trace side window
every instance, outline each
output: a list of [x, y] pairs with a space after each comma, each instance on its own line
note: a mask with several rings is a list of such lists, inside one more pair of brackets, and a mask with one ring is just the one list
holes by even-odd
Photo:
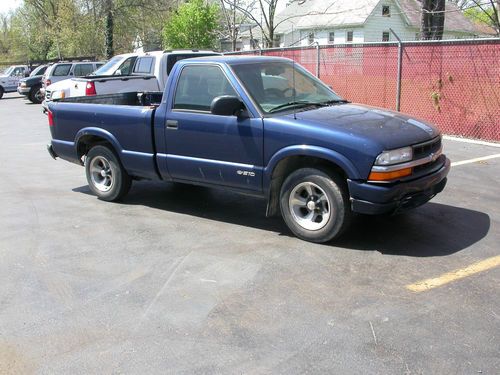
[[74, 76], [79, 77], [86, 76], [93, 72], [94, 70], [93, 64], [76, 64], [74, 70]]
[[54, 76], [68, 76], [71, 68], [71, 64], [61, 64], [63, 65], [58, 65], [53, 69], [52, 74]]
[[151, 73], [154, 60], [154, 58], [152, 57], [145, 57], [137, 59], [134, 69], [134, 73], [148, 74]]
[[21, 67], [17, 67], [17, 69], [16, 67], [11, 75], [14, 76], [21, 77], [19, 76], [24, 76], [24, 71], [25, 69]]
[[227, 95], [237, 96], [237, 95], [230, 83], [220, 68], [216, 66], [188, 66], [184, 67], [179, 78], [175, 94], [173, 109], [185, 110], [210, 111], [210, 106], [213, 99], [218, 96]]
[[132, 72], [132, 68], [136, 60], [136, 57], [130, 57], [123, 62], [118, 69], [121, 73], [121, 75], [130, 75]]

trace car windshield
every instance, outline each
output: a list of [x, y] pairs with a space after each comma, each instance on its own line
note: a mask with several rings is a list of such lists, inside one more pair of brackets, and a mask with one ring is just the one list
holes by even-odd
[[115, 72], [117, 68], [117, 64], [122, 60], [122, 57], [118, 56], [116, 56], [112, 58], [105, 64], [98, 69], [94, 71], [91, 75], [113, 75]]
[[263, 112], [267, 114], [277, 112], [285, 111], [302, 107], [303, 108], [314, 106], [324, 106], [336, 103], [344, 102], [345, 101], [318, 79], [297, 64], [287, 61], [280, 61], [276, 62], [271, 62], [235, 64], [231, 67], [246, 88], [253, 99]]
[[4, 70], [2, 74], [6, 76], [10, 75], [11, 73], [14, 69], [14, 67], [10, 67], [8, 68], [5, 70]]
[[46, 66], [42, 65], [33, 70], [30, 75], [31, 77], [43, 74], [46, 68]]

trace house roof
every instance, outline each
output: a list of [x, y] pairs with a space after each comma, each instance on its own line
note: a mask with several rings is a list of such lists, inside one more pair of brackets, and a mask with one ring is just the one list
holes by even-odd
[[[275, 22], [276, 28], [275, 33], [280, 34], [289, 32], [293, 29], [322, 29], [335, 28], [345, 26], [354, 26], [364, 24], [367, 19], [381, 0], [358, 0], [354, 1], [344, 0], [296, 0], [289, 5], [281, 12], [276, 17]], [[471, 21], [465, 17], [458, 7], [453, 3], [447, 0], [446, 5], [445, 30], [472, 33], [476, 33], [476, 29]], [[399, 10], [409, 27], [420, 29], [421, 5], [421, 1], [417, 0], [393, 0], [400, 9]], [[394, 14], [398, 13], [397, 9]]]
[[299, 0], [292, 3], [276, 16], [275, 24], [277, 24], [276, 33], [285, 33], [292, 29], [308, 29], [323, 28], [363, 24], [380, 0], [359, 0], [355, 1], [329, 0]]
[[[448, 31], [454, 31], [472, 33], [477, 33], [476, 29], [474, 25], [462, 12], [455, 3], [446, 0], [445, 12], [445, 20], [444, 29]], [[419, 29], [421, 20], [421, 0], [395, 0], [408, 21], [410, 26]]]

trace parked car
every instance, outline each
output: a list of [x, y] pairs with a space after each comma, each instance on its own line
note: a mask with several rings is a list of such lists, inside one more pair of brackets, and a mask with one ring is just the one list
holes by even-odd
[[24, 78], [20, 80], [17, 88], [17, 92], [21, 95], [25, 96], [33, 103], [37, 104], [41, 103], [43, 99], [43, 95], [41, 92], [42, 82], [42, 78], [48, 66], [46, 65], [40, 65], [32, 71], [28, 78]]
[[152, 91], [163, 90], [169, 74], [175, 62], [188, 58], [207, 56], [220, 55], [221, 54], [211, 51], [185, 50], [178, 50], [174, 51], [162, 51], [148, 52], [138, 56], [128, 77], [87, 77], [74, 79], [75, 83], [70, 90], [70, 96], [78, 96], [97, 95], [126, 92], [135, 91]]
[[[129, 76], [132, 72], [133, 67], [138, 55], [137, 53], [129, 53], [115, 56], [95, 71], [80, 79], [87, 80], [85, 79], [92, 80], [97, 79], [102, 80], [111, 77], [115, 77]], [[78, 88], [80, 81], [75, 81], [79, 78], [70, 78], [52, 84], [47, 89], [49, 92], [47, 101], [56, 98], [62, 98], [72, 96], [70, 92]], [[46, 103], [42, 106], [46, 109]], [[142, 87], [138, 87], [137, 89], [142, 89]]]
[[48, 87], [55, 83], [69, 78], [87, 76], [105, 64], [102, 62], [86, 62], [62, 62], [54, 64], [47, 69], [42, 80], [43, 84], [42, 91], [46, 99], [50, 99], [52, 92]]
[[18, 84], [21, 79], [29, 76], [29, 69], [27, 65], [13, 65], [8, 68], [2, 73], [0, 73], [0, 100], [5, 93], [16, 92]]
[[[225, 56], [182, 60], [173, 67], [163, 93], [132, 93], [70, 98], [49, 103], [48, 117], [52, 140], [47, 150], [53, 156], [84, 165], [90, 189], [102, 200], [115, 201], [125, 196], [135, 178], [170, 181], [229, 189], [267, 198], [267, 215], [281, 214], [286, 224], [297, 237], [314, 242], [325, 242], [337, 237], [348, 227], [353, 213], [372, 214], [395, 213], [422, 205], [444, 189], [451, 163], [442, 152], [441, 133], [434, 126], [397, 112], [347, 102], [299, 65], [288, 59], [273, 57], [246, 57]], [[287, 81], [287, 87], [283, 88], [283, 79]]]
[[[207, 56], [220, 55], [220, 53], [209, 51], [187, 50], [178, 50], [174, 51], [157, 51], [145, 53], [137, 57], [129, 75], [115, 75], [107, 76], [91, 75], [79, 78], [74, 78], [49, 86], [45, 101], [42, 106], [46, 113], [48, 100], [70, 97], [86, 96], [138, 91], [154, 91], [163, 90], [165, 83], [174, 64], [178, 61], [188, 58]], [[123, 68], [119, 68], [120, 72], [123, 73]]]

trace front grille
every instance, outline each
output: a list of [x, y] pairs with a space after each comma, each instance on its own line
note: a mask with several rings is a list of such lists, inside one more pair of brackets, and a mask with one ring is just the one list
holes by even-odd
[[438, 152], [441, 148], [441, 136], [439, 136], [427, 142], [419, 144], [413, 146], [413, 159], [415, 160], [428, 156], [429, 154]]

